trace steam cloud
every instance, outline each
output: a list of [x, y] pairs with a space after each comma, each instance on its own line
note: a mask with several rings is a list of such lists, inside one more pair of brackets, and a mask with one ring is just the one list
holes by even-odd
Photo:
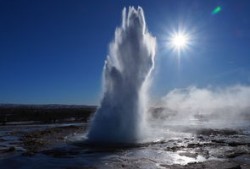
[[151, 36], [147, 29], [144, 16], [143, 9], [139, 7], [136, 9], [133, 7], [129, 7], [128, 13], [124, 7], [122, 14], [122, 23], [121, 27], [117, 28], [115, 32], [115, 36], [113, 41], [110, 45], [109, 54], [106, 60], [103, 73], [104, 81], [104, 95], [99, 108], [93, 118], [87, 136], [89, 142], [100, 143], [104, 144], [107, 143], [134, 143], [139, 142], [144, 136], [143, 128], [145, 127], [145, 116], [147, 101], [147, 89], [149, 85], [149, 77], [154, 65], [154, 60], [156, 44], [155, 38]]
[[195, 87], [191, 87], [184, 89], [176, 89], [169, 92], [166, 96], [162, 98], [160, 106], [164, 108], [164, 111], [160, 114], [161, 118], [182, 121], [182, 123], [196, 117], [204, 118], [204, 120], [209, 121], [218, 121], [218, 123], [214, 123], [214, 127], [223, 126], [230, 127], [231, 124], [240, 123], [246, 118], [250, 118], [250, 87], [248, 86], [236, 85], [231, 87], [212, 89], [205, 88], [203, 89]]

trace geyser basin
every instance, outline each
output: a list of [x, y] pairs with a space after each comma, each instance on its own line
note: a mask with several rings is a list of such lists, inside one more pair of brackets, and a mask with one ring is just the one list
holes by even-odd
[[87, 142], [90, 143], [113, 144], [136, 143], [140, 142], [144, 139], [147, 125], [145, 123], [145, 116], [147, 101], [147, 89], [149, 85], [149, 77], [154, 65], [154, 61], [156, 45], [156, 41], [154, 37], [151, 36], [147, 29], [143, 9], [139, 6], [137, 10], [133, 7], [129, 7], [128, 11], [124, 7], [122, 14], [122, 25], [116, 29], [114, 39], [110, 45], [109, 53], [106, 60], [103, 73], [104, 78], [104, 94], [99, 108], [92, 119], [87, 135]]

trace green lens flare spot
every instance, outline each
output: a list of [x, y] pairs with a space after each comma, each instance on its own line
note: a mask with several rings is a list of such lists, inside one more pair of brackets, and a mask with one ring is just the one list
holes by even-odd
[[221, 12], [222, 9], [221, 6], [217, 6], [212, 12], [213, 15], [218, 14], [220, 12]]

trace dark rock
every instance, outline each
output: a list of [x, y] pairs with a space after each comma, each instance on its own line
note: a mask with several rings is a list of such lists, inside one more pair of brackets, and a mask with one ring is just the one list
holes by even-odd
[[55, 149], [47, 150], [40, 152], [46, 155], [51, 156], [57, 158], [65, 158], [65, 157], [69, 158], [79, 154], [80, 152], [79, 150], [75, 149], [66, 149], [59, 148]]
[[212, 139], [211, 141], [215, 143], [220, 143], [221, 144], [222, 143], [226, 143], [226, 140], [224, 139]]
[[239, 142], [231, 141], [233, 142], [228, 142], [228, 145], [234, 147], [241, 145], [245, 145], [245, 143], [243, 142]]
[[202, 164], [201, 167], [205, 169], [241, 169], [240, 165], [236, 163], [228, 161], [220, 161], [210, 160], [212, 161], [207, 161], [200, 164]]
[[2, 138], [0, 138], [0, 142], [5, 142], [6, 140]]
[[233, 162], [227, 161], [219, 161], [211, 160], [209, 161], [197, 163], [190, 163], [186, 165], [160, 165], [168, 169], [241, 169], [241, 166], [238, 164]]
[[28, 151], [21, 154], [24, 156], [33, 156], [37, 153], [36, 152]]
[[199, 147], [203, 146], [199, 143], [189, 143], [187, 146], [187, 148], [193, 148]]
[[202, 129], [198, 131], [197, 130], [197, 135], [213, 136], [222, 135], [224, 136], [235, 135], [242, 133], [242, 131], [231, 130], [229, 129]]
[[241, 155], [234, 158], [233, 161], [243, 165], [243, 164], [248, 165], [250, 165], [250, 154], [243, 154], [245, 155]]
[[225, 152], [227, 158], [232, 158], [245, 154], [249, 153], [250, 152], [249, 148], [248, 150], [247, 147], [243, 146], [239, 146], [235, 148], [234, 148], [230, 151]]
[[12, 152], [16, 151], [16, 148], [13, 146], [9, 147], [10, 148], [6, 151], [8, 152]]
[[197, 140], [198, 139], [202, 141], [206, 139], [204, 137], [200, 135], [201, 136], [197, 136]]
[[198, 154], [198, 153], [184, 152], [178, 154], [181, 156], [184, 156], [192, 158], [197, 158]]
[[250, 165], [244, 164], [242, 166], [241, 164], [241, 169], [250, 169]]
[[9, 147], [8, 147], [0, 150], [0, 153], [9, 153], [17, 151], [15, 150], [17, 149], [13, 146]]

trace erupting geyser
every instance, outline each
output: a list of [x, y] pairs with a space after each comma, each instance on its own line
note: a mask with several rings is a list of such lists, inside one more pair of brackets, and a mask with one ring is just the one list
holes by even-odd
[[130, 6], [127, 12], [125, 7], [122, 14], [122, 25], [116, 29], [114, 40], [110, 45], [109, 54], [106, 60], [103, 73], [104, 79], [104, 94], [99, 108], [93, 118], [87, 134], [88, 141], [94, 143], [136, 143], [141, 141], [145, 135], [145, 117], [147, 101], [147, 89], [149, 85], [149, 77], [154, 65], [154, 60], [156, 48], [156, 42], [155, 38], [151, 36], [147, 29], [143, 11], [141, 7], [136, 8]]

